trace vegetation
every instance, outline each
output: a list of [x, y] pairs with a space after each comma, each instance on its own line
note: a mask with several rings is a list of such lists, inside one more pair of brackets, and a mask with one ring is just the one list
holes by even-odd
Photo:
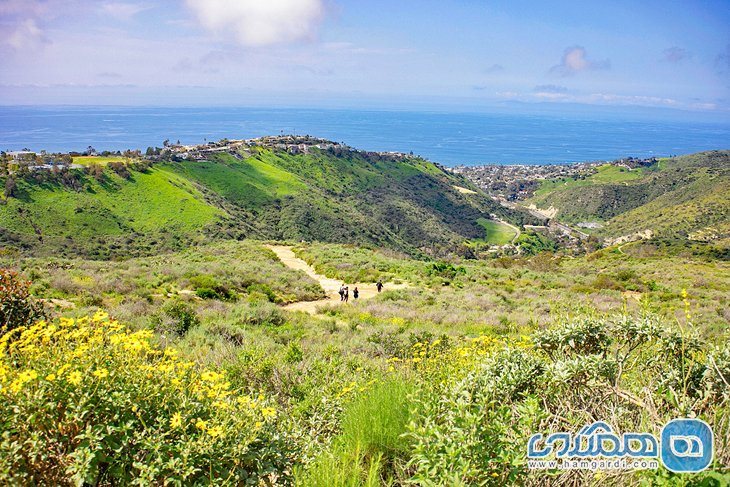
[[509, 225], [504, 223], [486, 219], [479, 219], [478, 223], [484, 228], [486, 235], [483, 240], [487, 243], [494, 245], [505, 245], [511, 243], [518, 235], [518, 231]]
[[[418, 158], [395, 161], [350, 152], [297, 154], [260, 150], [246, 156], [220, 155], [215, 161], [161, 162], [146, 168], [112, 160], [96, 168], [22, 177], [0, 212], [5, 231], [0, 252], [0, 446], [0, 484], [71, 485], [178, 484], [345, 486], [374, 485], [728, 485], [730, 450], [730, 264], [719, 255], [698, 252], [683, 239], [671, 253], [657, 240], [626, 243], [582, 254], [565, 250], [560, 242], [529, 230], [517, 235], [491, 215], [520, 224], [532, 221], [522, 213], [499, 208], [483, 194], [461, 193], [452, 186], [469, 184]], [[715, 454], [711, 468], [699, 474], [677, 475], [663, 468], [644, 471], [530, 470], [525, 455], [531, 434], [578, 430], [600, 418], [618, 430], [657, 433], [670, 418], [698, 416], [713, 427]], [[285, 306], [292, 303], [325, 300], [325, 290], [310, 274], [285, 266], [265, 244], [285, 237], [297, 242], [292, 250], [324, 277], [364, 286], [358, 301], [325, 303], [309, 314]], [[605, 169], [581, 190], [617, 184], [637, 185], [672, 169], [672, 160], [657, 168], [644, 168], [637, 178]], [[476, 255], [486, 229], [488, 239], [514, 239], [514, 255]], [[383, 281], [384, 291], [365, 296], [364, 287]], [[697, 173], [716, 171], [703, 158]], [[557, 187], [541, 196], [559, 198]], [[719, 215], [716, 228], [728, 223]]]
[[7, 195], [0, 209], [0, 227], [4, 244], [38, 255], [81, 255], [103, 259], [181, 249], [195, 242], [244, 237], [298, 241], [310, 240], [380, 245], [418, 255], [452, 252], [466, 240], [484, 237], [484, 228], [478, 224], [492, 213], [517, 223], [537, 221], [527, 214], [504, 208], [482, 194], [462, 194], [453, 186], [470, 184], [461, 177], [447, 172], [432, 163], [417, 158], [395, 159], [374, 158], [355, 151], [345, 151], [339, 154], [313, 149], [309, 154], [291, 154], [285, 151], [258, 148], [251, 153], [213, 155], [208, 161], [159, 162], [150, 167], [148, 162], [126, 157], [77, 157], [73, 160], [86, 166], [82, 169], [26, 172], [3, 177]]
[[716, 246], [718, 254], [726, 254], [730, 244], [727, 225], [730, 214], [727, 195], [730, 190], [730, 151], [713, 151], [663, 160], [648, 168], [629, 169], [615, 166], [602, 166], [596, 174], [584, 179], [545, 181], [530, 202], [542, 208], [553, 207], [558, 209], [558, 218], [568, 222], [592, 221], [606, 222], [599, 234], [606, 237], [616, 237], [651, 230], [656, 239], [666, 245], [682, 248], [688, 242], [706, 243]]
[[6, 333], [17, 327], [27, 326], [44, 317], [44, 312], [43, 307], [40, 303], [36, 302], [30, 294], [30, 283], [19, 278], [17, 272], [0, 269], [0, 334]]
[[200, 482], [236, 484], [257, 483], [272, 472], [283, 473], [271, 427], [277, 412], [263, 396], [255, 396], [233, 389], [224, 374], [199, 369], [191, 362], [180, 359], [175, 349], [158, 350], [151, 345], [152, 332], [145, 331], [131, 332], [101, 312], [91, 318], [65, 319], [52, 323], [42, 322], [5, 335], [0, 342], [0, 375], [2, 382], [0, 413], [3, 435], [0, 441], [0, 476], [4, 483], [79, 484], [156, 483], [162, 480], [183, 484]]

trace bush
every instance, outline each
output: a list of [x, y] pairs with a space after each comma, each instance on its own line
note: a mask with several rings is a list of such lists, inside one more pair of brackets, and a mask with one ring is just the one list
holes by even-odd
[[32, 298], [30, 294], [30, 283], [26, 281], [21, 280], [17, 273], [9, 270], [0, 269], [0, 335], [8, 332], [18, 327], [31, 325], [35, 321], [45, 317], [43, 305]]
[[[537, 403], [531, 396], [523, 397], [534, 390], [543, 373], [543, 365], [528, 353], [516, 350], [505, 350], [460, 380], [454, 381], [442, 388], [433, 388], [427, 381], [418, 392], [419, 407], [414, 410], [415, 416], [408, 426], [409, 436], [413, 443], [409, 466], [414, 472], [411, 481], [418, 485], [510, 485], [523, 483], [527, 470], [521, 465], [528, 430], [520, 425], [534, 424], [539, 414]], [[510, 403], [514, 400], [525, 401], [518, 414]]]
[[190, 278], [190, 282], [194, 289], [197, 296], [203, 299], [210, 299], [231, 300], [235, 299], [235, 292], [232, 291], [226, 286], [217, 281], [213, 276], [207, 275], [198, 275]]
[[264, 301], [257, 301], [238, 308], [234, 313], [234, 317], [239, 324], [261, 325], [276, 326], [280, 326], [286, 323], [286, 317], [279, 307], [271, 303]]
[[605, 354], [612, 341], [607, 324], [602, 321], [587, 319], [567, 324], [557, 329], [541, 331], [532, 336], [536, 346], [552, 356], [558, 353], [566, 354], [573, 353], [586, 355], [591, 354]]
[[0, 450], [0, 483], [55, 485], [71, 483], [79, 485], [126, 485], [134, 481], [143, 484], [259, 484], [274, 471], [282, 475], [289, 470], [282, 463], [285, 457], [274, 437], [273, 424], [276, 412], [262, 396], [254, 398], [232, 389], [224, 374], [198, 370], [193, 363], [180, 360], [173, 349], [159, 350], [152, 347], [150, 330], [132, 332], [98, 312], [93, 318], [65, 319], [49, 324], [41, 322], [29, 327], [20, 327], [0, 339]]
[[466, 269], [462, 266], [454, 266], [453, 264], [444, 262], [433, 262], [428, 266], [426, 270], [426, 274], [430, 276], [436, 276], [444, 278], [449, 280], [454, 279], [457, 275], [466, 273]]
[[175, 333], [181, 336], [185, 335], [192, 327], [197, 326], [200, 322], [195, 310], [189, 305], [179, 300], [175, 300], [167, 302], [153, 318], [153, 323], [156, 329], [161, 332]]

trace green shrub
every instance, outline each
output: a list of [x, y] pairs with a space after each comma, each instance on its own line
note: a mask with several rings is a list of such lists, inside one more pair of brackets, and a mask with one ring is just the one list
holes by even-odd
[[609, 276], [604, 274], [600, 274], [595, 277], [593, 284], [592, 284], [595, 289], [601, 290], [605, 289], [612, 290], [624, 290], [623, 286], [615, 280]]
[[533, 340], [536, 346], [552, 356], [558, 353], [575, 353], [584, 355], [597, 354], [605, 354], [612, 341], [607, 324], [603, 321], [588, 319], [583, 319], [552, 330], [544, 330], [533, 335]]
[[31, 325], [35, 321], [45, 317], [43, 305], [32, 298], [30, 294], [30, 283], [22, 280], [16, 272], [4, 269], [0, 269], [0, 335], [10, 331], [18, 327]]
[[292, 342], [288, 345], [284, 359], [286, 363], [292, 364], [301, 362], [303, 359], [303, 352], [300, 346], [296, 342]]
[[[297, 485], [326, 486], [354, 486], [391, 484], [395, 478], [402, 477], [409, 452], [409, 441], [406, 435], [412, 404], [410, 397], [414, 387], [398, 377], [394, 377], [382, 382], [376, 383], [364, 392], [354, 398], [345, 408], [341, 426], [342, 433], [335, 438], [331, 448], [319, 455], [309, 467], [300, 471], [297, 480]], [[347, 392], [356, 386], [346, 387]]]
[[190, 278], [190, 282], [194, 289], [197, 296], [203, 299], [210, 299], [231, 300], [235, 298], [235, 293], [212, 276], [208, 275], [197, 275]]
[[276, 303], [280, 302], [280, 300], [275, 293], [268, 285], [264, 284], [252, 284], [247, 287], [247, 291], [250, 295], [259, 294], [264, 295], [269, 302]]
[[176, 300], [166, 302], [159, 312], [154, 315], [152, 321], [155, 329], [161, 332], [174, 333], [180, 336], [184, 335], [193, 327], [199, 325], [200, 321], [194, 309], [188, 304], [182, 301]]
[[275, 411], [263, 396], [255, 398], [232, 389], [224, 374], [198, 370], [193, 363], [180, 360], [174, 349], [158, 350], [150, 344], [150, 330], [131, 332], [101, 313], [92, 318], [68, 319], [19, 328], [0, 339], [0, 473], [2, 484], [78, 485], [179, 484], [259, 484], [274, 471], [285, 481], [287, 457], [274, 430]]
[[462, 266], [454, 266], [453, 264], [445, 262], [433, 262], [428, 266], [426, 270], [426, 274], [430, 276], [436, 276], [451, 280], [455, 278], [457, 275], [466, 273], [466, 269]]
[[[501, 485], [523, 483], [528, 470], [523, 466], [524, 448], [529, 433], [525, 425], [534, 424], [540, 413], [536, 401], [528, 395], [534, 391], [543, 375], [544, 367], [538, 359], [520, 350], [506, 350], [489, 359], [486, 363], [461, 379], [449, 383], [443, 388], [432, 387], [428, 382], [422, 384], [415, 395], [419, 405], [414, 410], [414, 417], [408, 426], [408, 436], [412, 442], [412, 454], [408, 465], [414, 472], [411, 481], [417, 484], [434, 485]], [[510, 402], [514, 400], [524, 402], [518, 413]]]
[[267, 301], [256, 301], [236, 308], [233, 314], [233, 318], [240, 324], [247, 324], [261, 326], [265, 325], [272, 326], [280, 326], [286, 323], [286, 316], [278, 306]]

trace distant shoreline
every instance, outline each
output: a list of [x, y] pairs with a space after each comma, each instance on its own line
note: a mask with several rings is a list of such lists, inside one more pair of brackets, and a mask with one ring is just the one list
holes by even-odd
[[724, 148], [730, 138], [730, 124], [672, 120], [662, 121], [606, 119], [591, 121], [582, 116], [577, 117], [544, 115], [336, 110], [320, 109], [91, 107], [0, 107], [0, 150], [6, 151], [27, 149], [54, 152], [84, 151], [90, 145], [103, 152], [161, 146], [164, 139], [179, 140], [185, 145], [195, 145], [226, 138], [247, 139], [269, 135], [290, 134], [316, 136], [372, 152], [410, 152], [449, 167], [464, 165], [562, 165], [587, 161], [609, 161], [629, 157], [645, 158], [687, 154]]

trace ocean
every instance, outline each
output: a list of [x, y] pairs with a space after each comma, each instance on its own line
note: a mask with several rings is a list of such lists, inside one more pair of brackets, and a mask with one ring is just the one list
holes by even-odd
[[536, 115], [501, 113], [465, 113], [315, 109], [209, 108], [95, 107], [6, 107], [0, 107], [0, 150], [82, 151], [91, 146], [98, 150], [145, 149], [149, 146], [161, 146], [164, 139], [192, 144], [224, 138], [236, 139], [281, 134], [307, 134], [340, 142], [365, 150], [411, 152], [448, 166], [483, 164], [554, 164], [636, 157], [667, 156], [716, 149], [730, 149], [730, 124], [699, 122], [686, 120], [656, 121], [645, 119], [623, 119], [617, 116], [589, 117], [582, 115]]

